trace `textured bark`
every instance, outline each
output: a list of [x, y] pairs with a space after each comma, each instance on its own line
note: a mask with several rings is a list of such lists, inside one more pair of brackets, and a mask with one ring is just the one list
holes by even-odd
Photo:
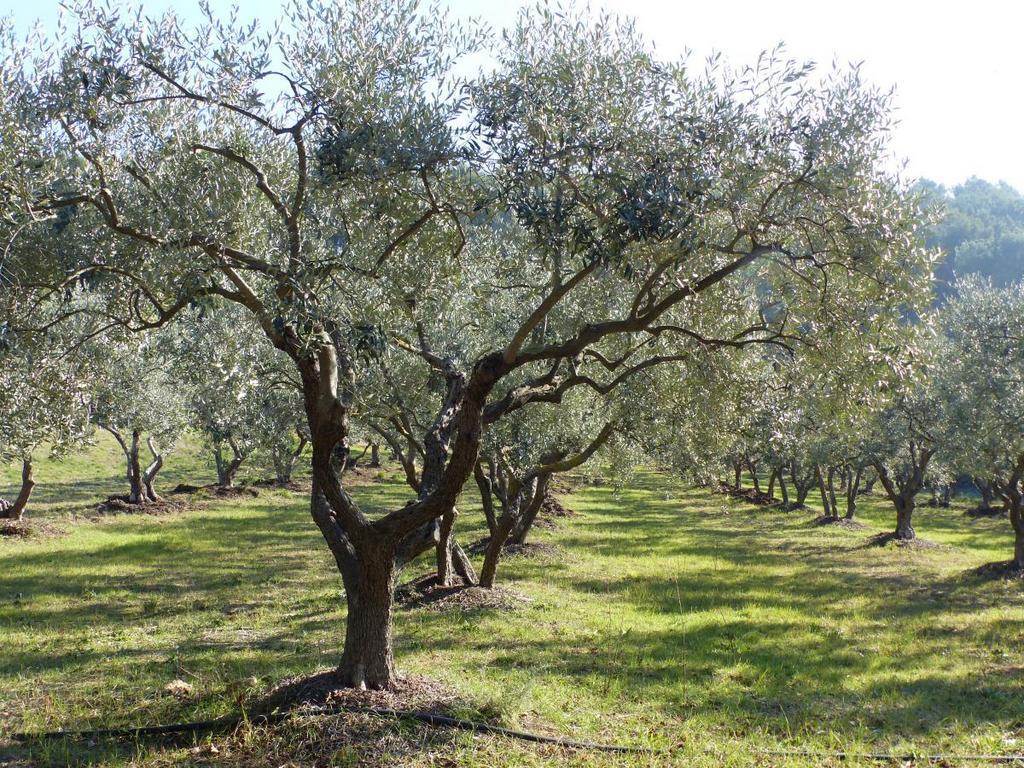
[[860, 485], [863, 473], [863, 467], [858, 467], [855, 471], [851, 471], [846, 490], [846, 496], [847, 506], [845, 518], [849, 520], [855, 519], [857, 508], [857, 498], [860, 491]]
[[133, 503], [146, 503], [149, 499], [144, 484], [139, 456], [140, 433], [136, 430], [132, 434], [132, 440], [127, 457], [128, 465], [128, 477], [130, 488], [129, 501]]
[[1024, 513], [1022, 513], [1021, 505], [1018, 503], [1015, 508], [1011, 508], [1010, 513], [1010, 520], [1015, 534], [1014, 563], [1018, 568], [1024, 569]]
[[782, 498], [782, 503], [784, 507], [788, 508], [790, 504], [790, 499], [783, 469], [780, 468], [777, 473], [779, 488]]
[[992, 510], [994, 501], [996, 496], [996, 492], [991, 480], [987, 480], [973, 476], [972, 481], [979, 490], [981, 497], [981, 504], [979, 505], [981, 510]]
[[353, 688], [386, 689], [392, 686], [396, 676], [393, 648], [392, 625], [392, 610], [397, 577], [393, 553], [382, 551], [375, 555], [359, 557], [358, 577], [346, 581], [347, 612], [345, 645], [338, 671], [344, 683]]
[[226, 488], [232, 488], [238, 471], [242, 465], [245, 458], [234, 444], [230, 443], [232, 454], [231, 458], [227, 459], [224, 455], [222, 445], [218, 444], [215, 448], [215, 460], [218, 478], [218, 486]]
[[484, 471], [479, 460], [474, 467], [474, 476], [479, 490], [482, 506], [487, 523], [490, 536], [493, 537], [497, 529], [497, 518], [494, 505], [493, 490], [493, 484], [492, 480]]
[[755, 492], [758, 496], [761, 494], [760, 482], [758, 470], [758, 464], [751, 460], [747, 460], [747, 466], [751, 476]]
[[838, 518], [838, 509], [836, 492], [835, 487], [835, 467], [829, 467], [827, 477], [827, 482], [828, 498], [831, 511], [831, 517]]
[[381, 464], [380, 459], [379, 449], [380, 447], [378, 442], [374, 442], [370, 444], [371, 454], [370, 462], [368, 466], [371, 468], [380, 468]]
[[829, 495], [825, 479], [820, 467], [816, 468], [816, 479], [819, 487], [819, 491], [822, 499], [823, 511], [823, 516], [827, 518], [831, 518], [835, 517], [835, 510], [831, 507]]
[[551, 476], [550, 474], [543, 474], [537, 478], [537, 485], [531, 500], [510, 534], [510, 538], [513, 543], [521, 545], [526, 543], [526, 539], [534, 524], [546, 498]]
[[496, 531], [491, 537], [486, 550], [484, 560], [479, 579], [479, 586], [489, 589], [493, 588], [498, 565], [503, 547], [506, 543], [514, 525], [514, 518], [509, 515], [504, 515], [500, 518]]
[[878, 477], [895, 508], [897, 515], [897, 524], [894, 534], [897, 539], [907, 541], [916, 539], [916, 532], [912, 525], [917, 495], [924, 486], [926, 471], [934, 452], [931, 448], [923, 447], [912, 441], [908, 444], [908, 452], [910, 460], [909, 470], [894, 478], [880, 461], [873, 463]]
[[916, 532], [912, 524], [912, 520], [915, 507], [914, 501], [901, 498], [896, 502], [897, 520], [895, 535], [897, 539], [908, 541], [916, 538]]
[[742, 486], [741, 479], [742, 481], [742, 465], [738, 462], [733, 462], [734, 476], [734, 490], [741, 490]]
[[296, 448], [292, 450], [280, 447], [273, 449], [272, 454], [276, 479], [279, 484], [284, 484], [290, 482], [295, 465], [298, 459], [304, 451], [308, 443], [304, 435], [298, 432], [299, 441]]
[[22, 481], [19, 493], [13, 502], [0, 508], [0, 518], [18, 520], [22, 519], [35, 485], [33, 464], [31, 458], [24, 458], [22, 468]]
[[454, 582], [454, 575], [452, 535], [455, 519], [454, 510], [450, 510], [443, 515], [440, 522], [436, 548], [436, 562], [438, 583], [444, 586], [451, 586]]
[[798, 463], [795, 460], [791, 465], [790, 471], [794, 487], [796, 491], [796, 498], [795, 507], [801, 507], [805, 506], [807, 497], [816, 480], [816, 472], [802, 473]]
[[769, 481], [766, 494], [769, 499], [773, 498], [778, 477], [779, 472], [777, 468], [772, 467], [769, 477]]

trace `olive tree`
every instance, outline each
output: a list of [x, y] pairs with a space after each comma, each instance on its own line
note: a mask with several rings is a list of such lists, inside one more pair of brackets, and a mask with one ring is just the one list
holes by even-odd
[[962, 473], [986, 479], [995, 493], [1004, 501], [1015, 537], [1012, 565], [1018, 569], [1024, 568], [1024, 502], [1021, 495], [1024, 475], [1024, 285], [1017, 284], [995, 289], [987, 279], [971, 278], [956, 283], [956, 296], [941, 311], [937, 320], [943, 341], [940, 365], [942, 372], [940, 390], [947, 403], [945, 420], [946, 428], [956, 438], [949, 440], [950, 464]]
[[231, 488], [241, 465], [257, 451], [271, 454], [278, 479], [289, 477], [296, 455], [306, 445], [298, 422], [302, 407], [295, 396], [300, 387], [260, 329], [252, 324], [249, 314], [234, 304], [208, 301], [187, 311], [172, 329], [162, 332], [165, 353], [170, 357], [173, 379], [182, 385], [189, 415], [214, 454], [218, 486]]
[[155, 486], [156, 477], [164, 467], [167, 454], [174, 446], [186, 425], [185, 404], [182, 391], [169, 376], [167, 361], [154, 334], [131, 334], [112, 331], [89, 340], [89, 352], [94, 373], [90, 389], [90, 417], [93, 423], [113, 437], [124, 455], [129, 492], [127, 498], [129, 503], [143, 505], [161, 500]]
[[[814, 79], [809, 68], [767, 54], [754, 68], [693, 73], [683, 62], [662, 62], [629, 24], [540, 9], [526, 12], [501, 41], [495, 70], [461, 89], [451, 83], [451, 64], [478, 41], [410, 0], [314, 2], [291, 5], [285, 25], [268, 33], [216, 20], [187, 31], [173, 19], [140, 21], [80, 5], [81, 24], [38, 54], [21, 51], [2, 73], [4, 110], [17, 115], [15, 140], [26, 158], [3, 187], [26, 230], [64, 215], [64, 235], [89, 247], [40, 256], [14, 241], [10, 257], [24, 284], [57, 290], [83, 273], [103, 273], [107, 313], [125, 328], [141, 330], [170, 323], [198, 298], [215, 295], [245, 307], [273, 345], [290, 357], [302, 389], [312, 448], [312, 514], [341, 572], [349, 609], [339, 676], [346, 685], [382, 688], [394, 681], [391, 609], [398, 571], [454, 505], [475, 465], [485, 424], [537, 402], [557, 403], [575, 386], [608, 389], [677, 355], [677, 345], [807, 336], [835, 324], [851, 325], [870, 306], [898, 321], [898, 307], [915, 302], [932, 260], [919, 243], [917, 200], [885, 170], [888, 96], [862, 84], [855, 69]], [[362, 369], [358, 350], [378, 343], [403, 345], [445, 380], [442, 405], [424, 431], [420, 488], [412, 502], [372, 517], [346, 488], [331, 456], [348, 437]], [[467, 318], [446, 312], [450, 302], [504, 316], [500, 331], [465, 348], [441, 346]]]
[[53, 339], [15, 333], [4, 323], [0, 323], [0, 464], [16, 461], [21, 464], [21, 487], [13, 500], [0, 499], [0, 518], [20, 520], [24, 514], [35, 486], [34, 457], [45, 447], [51, 457], [58, 458], [82, 445], [88, 435], [87, 373], [80, 361], [63, 355], [59, 344]]

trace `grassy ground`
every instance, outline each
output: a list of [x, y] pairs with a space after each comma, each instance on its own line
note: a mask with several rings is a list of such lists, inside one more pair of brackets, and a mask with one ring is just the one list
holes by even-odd
[[[350, 737], [365, 730], [390, 750], [384, 764], [421, 765], [813, 765], [840, 764], [834, 757], [762, 755], [764, 749], [979, 753], [1024, 751], [1024, 596], [1022, 585], [970, 576], [970, 568], [1009, 556], [1011, 537], [1006, 520], [971, 520], [959, 510], [919, 510], [918, 533], [944, 546], [919, 550], [867, 546], [869, 534], [890, 528], [891, 513], [879, 497], [861, 504], [868, 531], [813, 526], [811, 512], [779, 513], [646, 473], [625, 489], [584, 485], [564, 501], [581, 514], [535, 536], [560, 548], [544, 557], [507, 559], [498, 579], [531, 599], [519, 610], [448, 613], [416, 608], [396, 615], [396, 652], [401, 670], [434, 678], [459, 690], [467, 712], [511, 726], [587, 739], [679, 749], [669, 756], [619, 756], [569, 752], [498, 739], [347, 719], [344, 729], [321, 718], [178, 746], [149, 744], [131, 748], [58, 744], [26, 751], [0, 748], [0, 759], [35, 763], [345, 765], [378, 758]], [[93, 502], [122, 489], [114, 447], [104, 443], [59, 467], [40, 463], [37, 514], [66, 527], [66, 536], [0, 543], [0, 734], [10, 731], [154, 723], [230, 713], [248, 692], [334, 664], [343, 632], [344, 607], [340, 584], [302, 496], [278, 489], [173, 515], [67, 520], [68, 504], [82, 515]], [[209, 482], [210, 469], [192, 446], [172, 458], [164, 484]], [[401, 504], [409, 495], [392, 469], [358, 492], [373, 509]], [[463, 542], [480, 536], [480, 517], [469, 498], [459, 528]], [[190, 682], [192, 693], [180, 698], [163, 690], [176, 678]], [[16, 475], [12, 467], [0, 474], [0, 496]]]

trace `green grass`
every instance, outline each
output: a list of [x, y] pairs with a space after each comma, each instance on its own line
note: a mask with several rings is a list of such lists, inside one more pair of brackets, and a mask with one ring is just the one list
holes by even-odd
[[[559, 555], [505, 560], [499, 581], [532, 599], [515, 612], [398, 611], [395, 651], [401, 670], [433, 677], [458, 689], [472, 710], [487, 712], [504, 724], [592, 740], [682, 748], [674, 756], [659, 758], [577, 754], [461, 734], [404, 754], [398, 764], [750, 765], [763, 748], [962, 753], [1024, 751], [1024, 596], [1020, 582], [984, 581], [967, 573], [979, 564], [1008, 558], [1012, 541], [1006, 520], [970, 520], [959, 510], [919, 510], [918, 535], [947, 546], [926, 551], [866, 546], [871, 532], [890, 529], [892, 513], [879, 496], [861, 502], [867, 532], [811, 525], [812, 512], [779, 513], [685, 486], [656, 473], [641, 473], [629, 489], [583, 485], [565, 501], [581, 515], [534, 536], [562, 548]], [[263, 491], [258, 498], [225, 502], [181, 514], [66, 521], [66, 537], [0, 542], [0, 713], [5, 731], [157, 723], [227, 713], [237, 709], [238, 691], [254, 676], [258, 687], [335, 664], [343, 635], [344, 607], [339, 578], [309, 516], [306, 499], [284, 491]], [[60, 518], [62, 498], [80, 506], [119, 491], [119, 470], [102, 443], [85, 456], [38, 470], [43, 517]], [[218, 756], [157, 744], [126, 751], [75, 748], [64, 743], [31, 752], [41, 765], [90, 760], [151, 765], [229, 762], [249, 746], [266, 755], [268, 734], [221, 738]], [[391, 468], [382, 481], [357, 490], [373, 509], [400, 505], [409, 495]], [[172, 463], [181, 459], [182, 479], [207, 482], [205, 461], [191, 450], [172, 457], [165, 486], [178, 481]], [[296, 725], [275, 735], [299, 755], [322, 725]], [[458, 526], [463, 542], [482, 533], [471, 495]], [[820, 757], [760, 756], [760, 765], [830, 765]], [[163, 690], [175, 678], [191, 682], [195, 693], [183, 702]], [[346, 747], [322, 764], [339, 764], [366, 755]], [[407, 743], [420, 745], [422, 730], [397, 728]]]

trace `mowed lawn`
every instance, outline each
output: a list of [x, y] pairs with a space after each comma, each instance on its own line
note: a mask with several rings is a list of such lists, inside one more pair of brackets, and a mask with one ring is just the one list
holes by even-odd
[[[498, 581], [531, 599], [514, 611], [439, 612], [425, 608], [396, 611], [396, 654], [401, 670], [433, 678], [460, 692], [464, 714], [508, 726], [590, 740], [673, 749], [653, 756], [582, 753], [463, 733], [436, 735], [413, 725], [389, 725], [408, 749], [385, 765], [839, 765], [838, 757], [774, 754], [785, 750], [963, 754], [1024, 752], [1024, 584], [974, 577], [971, 568], [1008, 557], [1013, 542], [1006, 519], [970, 520], [960, 509], [919, 511], [918, 534], [943, 546], [909, 550], [868, 545], [870, 534], [890, 528], [890, 510], [878, 495], [861, 502], [866, 530], [814, 526], [812, 511], [782, 513], [688, 486], [662, 474], [646, 471], [620, 489], [611, 484], [581, 484], [562, 501], [580, 514], [533, 536], [558, 548], [542, 556], [504, 560]], [[277, 681], [331, 666], [339, 656], [345, 621], [341, 584], [300, 493], [261, 489], [259, 497], [209, 501], [200, 508], [174, 514], [89, 518], [88, 510], [108, 494], [123, 492], [116, 452], [103, 441], [86, 454], [59, 465], [40, 462], [37, 516], [64, 529], [64, 535], [0, 541], [0, 735], [17, 731], [151, 724], [226, 714]], [[0, 763], [259, 764], [268, 735], [249, 731], [243, 736], [199, 737], [200, 746], [153, 743], [124, 747], [59, 743], [26, 749], [0, 745]], [[410, 494], [389, 467], [356, 491], [372, 510], [402, 504]], [[163, 484], [210, 482], [212, 471], [193, 445], [171, 457]], [[482, 523], [474, 495], [467, 492], [457, 530], [463, 543], [480, 538]], [[355, 747], [292, 764], [345, 765], [376, 758]], [[304, 721], [301, 734], [289, 733], [307, 754], [321, 725]], [[164, 690], [173, 679], [189, 682], [193, 693], [178, 697]], [[0, 474], [0, 495], [9, 494], [17, 467]], [[409, 578], [429, 568], [426, 561], [407, 570]], [[267, 754], [266, 765], [289, 762]]]

